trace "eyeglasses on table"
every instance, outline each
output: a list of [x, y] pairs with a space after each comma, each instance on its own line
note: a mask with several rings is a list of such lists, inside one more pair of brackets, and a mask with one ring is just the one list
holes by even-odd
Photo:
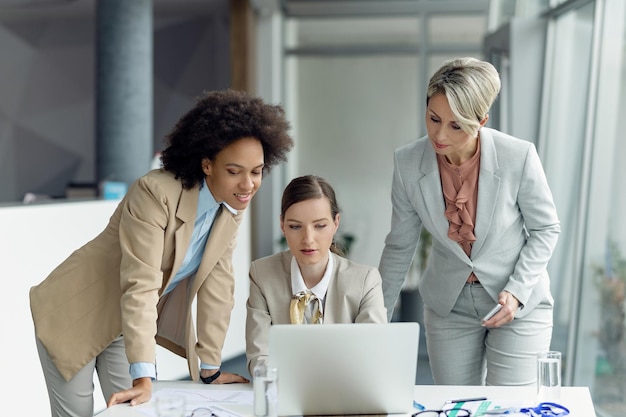
[[217, 416], [211, 409], [203, 407], [199, 408], [197, 408], [193, 410], [190, 417], [217, 417]]

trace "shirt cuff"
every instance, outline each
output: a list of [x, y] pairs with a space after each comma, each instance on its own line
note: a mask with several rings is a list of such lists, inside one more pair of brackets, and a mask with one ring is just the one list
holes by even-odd
[[153, 380], [157, 379], [156, 378], [156, 368], [155, 364], [151, 363], [143, 362], [134, 363], [130, 364], [130, 375], [133, 380], [140, 378], [149, 377]]
[[201, 362], [200, 370], [201, 369], [218, 369], [221, 367], [216, 365], [211, 365]]

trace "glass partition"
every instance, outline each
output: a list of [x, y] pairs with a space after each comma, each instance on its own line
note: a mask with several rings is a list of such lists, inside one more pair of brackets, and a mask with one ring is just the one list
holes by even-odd
[[592, 394], [599, 416], [623, 416], [626, 412], [626, 323], [625, 319], [626, 275], [626, 222], [621, 210], [626, 200], [626, 189], [623, 180], [626, 170], [623, 159], [626, 154], [625, 142], [622, 136], [622, 123], [626, 114], [626, 67], [624, 62], [626, 10], [626, 4], [620, 0], [596, 1], [596, 54], [592, 79], [597, 84], [595, 94], [588, 96], [593, 124], [589, 130], [588, 145], [589, 165], [588, 194], [583, 252], [581, 301], [579, 310], [580, 322], [576, 345], [580, 347], [577, 352], [574, 382], [584, 382], [592, 388]]
[[621, 417], [626, 411], [626, 334], [625, 311], [626, 285], [626, 223], [620, 209], [626, 201], [626, 188], [622, 182], [626, 169], [621, 160], [626, 153], [626, 147], [621, 137], [620, 121], [626, 116], [626, 68], [624, 64], [626, 6], [622, 0], [601, 0], [573, 3], [553, 18], [549, 31], [551, 38], [546, 57], [546, 77], [542, 116], [542, 132], [540, 146], [561, 219], [562, 233], [550, 268], [555, 290], [555, 348], [565, 351], [565, 384], [589, 386], [599, 416]]
[[590, 92], [590, 63], [592, 59], [593, 19], [593, 3], [582, 8], [568, 13], [555, 20], [549, 30], [552, 40], [547, 50], [545, 80], [546, 93], [542, 107], [542, 132], [538, 145], [539, 150], [554, 197], [562, 227], [561, 235], [549, 267], [555, 301], [553, 348], [564, 352], [564, 370], [567, 376], [572, 369], [573, 346], [568, 346], [572, 339], [572, 313], [577, 309], [580, 275], [580, 246], [584, 225], [580, 217], [587, 200], [580, 185], [586, 182], [587, 168], [585, 146]]

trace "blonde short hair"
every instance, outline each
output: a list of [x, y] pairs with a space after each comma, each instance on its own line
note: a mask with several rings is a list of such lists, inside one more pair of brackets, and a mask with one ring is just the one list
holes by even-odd
[[469, 134], [477, 134], [481, 121], [486, 117], [491, 106], [499, 93], [501, 86], [499, 75], [494, 66], [488, 62], [469, 57], [453, 59], [445, 62], [440, 69], [434, 73], [429, 82], [427, 92], [427, 103], [433, 95], [440, 93], [445, 95], [461, 129]]

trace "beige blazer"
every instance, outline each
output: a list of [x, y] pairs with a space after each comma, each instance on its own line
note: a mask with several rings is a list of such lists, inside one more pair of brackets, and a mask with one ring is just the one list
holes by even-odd
[[[127, 356], [130, 363], [141, 362], [155, 363], [156, 343], [187, 359], [191, 376], [196, 381], [199, 375], [198, 357], [205, 363], [218, 365], [234, 302], [234, 279], [231, 257], [236, 244], [235, 237], [242, 217], [224, 209], [219, 210], [213, 225], [200, 266], [194, 276], [179, 283], [176, 288], [165, 296], [161, 295], [181, 265], [190, 241], [196, 216], [199, 186], [186, 191], [172, 173], [155, 169], [137, 180], [120, 203], [103, 232], [73, 253], [41, 283], [30, 290], [30, 302], [36, 335], [41, 341], [61, 374], [68, 380], [100, 353], [118, 336], [124, 335]], [[191, 312], [192, 301], [197, 297], [198, 344], [196, 339]]]
[[533, 144], [490, 128], [481, 128], [480, 133], [481, 148], [475, 231], [476, 240], [468, 257], [458, 243], [447, 237], [449, 224], [445, 214], [445, 204], [435, 152], [426, 136], [395, 151], [392, 190], [392, 227], [386, 238], [379, 268], [382, 275], [386, 306], [390, 317], [414, 255], [422, 226], [432, 234], [432, 249], [426, 270], [420, 279], [419, 290], [425, 304], [442, 317], [447, 316], [453, 307], [469, 275], [473, 271], [496, 304], [499, 291], [508, 290], [524, 305], [516, 312], [516, 317], [523, 317], [539, 304], [553, 306], [549, 278], [546, 268], [557, 242], [560, 226], [552, 196], [541, 162]]
[[[258, 363], [267, 361], [269, 336], [269, 329], [272, 324], [290, 324], [289, 306], [292, 297], [291, 276], [291, 263], [292, 255], [289, 250], [280, 253], [254, 261], [250, 268], [250, 292], [247, 304], [246, 337], [246, 350], [248, 369], [251, 375], [254, 368]], [[362, 265], [331, 253], [334, 258], [334, 268], [324, 302], [324, 323], [359, 323], [363, 322], [382, 323], [388, 322], [384, 305], [380, 274], [375, 267]]]

